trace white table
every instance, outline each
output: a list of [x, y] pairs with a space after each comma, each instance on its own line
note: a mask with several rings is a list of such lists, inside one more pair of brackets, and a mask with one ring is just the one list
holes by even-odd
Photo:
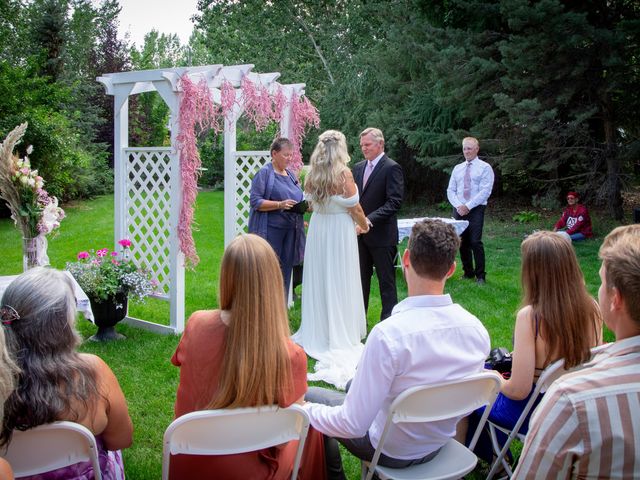
[[418, 222], [428, 218], [439, 220], [452, 225], [455, 229], [459, 237], [468, 226], [469, 222], [466, 220], [457, 220], [453, 218], [425, 217], [420, 218], [402, 219], [397, 220], [399, 235], [399, 243], [410, 235], [412, 227]]
[[[90, 302], [87, 296], [73, 277], [67, 270], [63, 272], [71, 279], [74, 286], [74, 292], [77, 304], [77, 310], [83, 313], [86, 319], [92, 322], [94, 321], [93, 313], [92, 312]], [[19, 276], [17, 275], [13, 275], [9, 276], [0, 276], [0, 301], [4, 293], [4, 292], [11, 282]]]

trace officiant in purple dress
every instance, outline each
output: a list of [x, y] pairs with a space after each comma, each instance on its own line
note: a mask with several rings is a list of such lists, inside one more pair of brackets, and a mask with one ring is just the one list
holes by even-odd
[[303, 193], [297, 178], [287, 167], [292, 157], [292, 144], [287, 138], [277, 138], [272, 144], [270, 150], [272, 161], [261, 169], [253, 178], [250, 195], [250, 213], [248, 231], [264, 238], [273, 248], [279, 259], [287, 297], [293, 266], [302, 262], [304, 255], [305, 234], [304, 229], [303, 210], [298, 205], [303, 199]]

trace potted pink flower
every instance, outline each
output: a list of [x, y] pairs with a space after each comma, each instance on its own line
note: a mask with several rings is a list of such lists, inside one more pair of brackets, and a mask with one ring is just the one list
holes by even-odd
[[107, 247], [98, 250], [82, 251], [77, 254], [77, 261], [67, 263], [66, 268], [72, 275], [88, 297], [90, 301], [96, 325], [99, 327], [98, 332], [93, 338], [99, 340], [123, 338], [113, 330], [115, 325], [126, 316], [129, 296], [141, 300], [155, 291], [157, 285], [148, 270], [139, 268], [134, 262], [130, 253], [131, 241], [127, 239], [123, 239], [118, 242], [121, 251], [110, 251]]

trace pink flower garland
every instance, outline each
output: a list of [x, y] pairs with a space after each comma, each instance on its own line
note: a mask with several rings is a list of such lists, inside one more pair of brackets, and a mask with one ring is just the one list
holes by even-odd
[[[234, 106], [237, 102], [235, 89], [230, 82], [224, 81], [221, 86], [221, 106], [217, 105], [213, 102], [211, 92], [204, 79], [196, 85], [186, 74], [181, 79], [182, 96], [180, 100], [179, 115], [180, 133], [177, 138], [180, 159], [183, 196], [178, 227], [178, 236], [181, 250], [185, 256], [185, 262], [188, 267], [195, 267], [199, 261], [192, 233], [192, 226], [194, 214], [194, 205], [197, 195], [197, 182], [200, 175], [201, 162], [197, 145], [197, 135], [211, 128], [218, 134], [222, 131], [221, 118], [231, 119]], [[241, 82], [242, 95], [241, 99], [245, 113], [259, 131], [263, 130], [271, 120], [280, 121], [283, 117], [285, 110], [290, 103], [291, 110], [289, 132], [279, 134], [289, 138], [293, 144], [293, 156], [290, 166], [297, 173], [303, 166], [300, 150], [307, 126], [313, 125], [318, 129], [320, 120], [317, 110], [306, 97], [294, 96], [289, 102], [281, 87], [273, 97], [263, 85], [257, 85], [246, 77]]]
[[307, 126], [312, 124], [315, 128], [319, 128], [320, 120], [318, 112], [315, 106], [306, 97], [296, 96], [291, 101], [291, 110], [289, 131], [287, 136], [293, 144], [293, 153], [290, 165], [293, 170], [297, 172], [301, 169], [303, 165], [301, 153], [301, 148]]
[[231, 120], [234, 106], [236, 102], [236, 93], [235, 89], [231, 83], [226, 79], [222, 84], [220, 89], [221, 93], [221, 107], [227, 120]]
[[180, 158], [182, 187], [183, 193], [178, 229], [178, 235], [181, 250], [185, 256], [186, 266], [195, 267], [199, 261], [192, 233], [192, 226], [194, 214], [194, 205], [197, 195], [197, 181], [200, 174], [201, 162], [197, 145], [197, 135], [210, 127], [217, 133], [221, 132], [220, 121], [220, 107], [216, 106], [212, 99], [210, 91], [204, 79], [196, 86], [187, 75], [181, 77], [182, 96], [180, 101], [179, 116], [180, 133], [177, 138]]
[[244, 111], [247, 116], [254, 124], [257, 131], [261, 131], [265, 129], [269, 122], [274, 117], [271, 97], [265, 87], [261, 85], [257, 85], [245, 76], [242, 80], [241, 84], [242, 94], [242, 103], [244, 107]]
[[278, 87], [277, 91], [273, 99], [273, 104], [272, 119], [277, 122], [281, 121], [288, 103], [286, 96], [282, 88]]

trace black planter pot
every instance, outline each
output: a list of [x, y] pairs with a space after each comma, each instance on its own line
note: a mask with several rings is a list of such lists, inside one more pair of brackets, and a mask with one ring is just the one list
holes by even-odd
[[115, 331], [115, 325], [127, 316], [128, 296], [123, 293], [119, 293], [105, 301], [90, 299], [90, 301], [95, 323], [98, 327], [98, 332], [90, 338], [90, 340], [101, 341], [118, 340], [126, 337], [120, 334]]

